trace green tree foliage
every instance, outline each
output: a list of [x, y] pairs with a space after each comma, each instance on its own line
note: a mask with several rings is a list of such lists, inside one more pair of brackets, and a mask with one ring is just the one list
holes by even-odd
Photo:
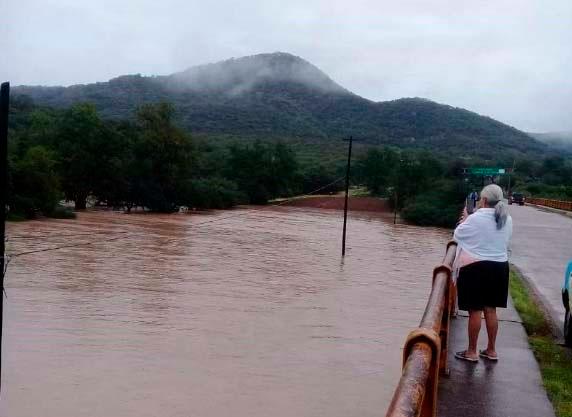
[[383, 195], [388, 193], [388, 188], [395, 187], [395, 182], [399, 174], [400, 156], [399, 152], [391, 148], [376, 148], [370, 149], [364, 157], [358, 161], [357, 171], [360, 179], [373, 195]]
[[61, 197], [58, 178], [55, 169], [56, 161], [55, 154], [41, 146], [33, 146], [27, 150], [22, 158], [11, 164], [10, 189], [8, 204], [10, 208], [11, 212], [19, 213], [29, 218], [34, 218], [39, 211], [47, 215], [53, 214]]
[[[303, 154], [309, 149], [302, 140], [298, 148], [304, 157], [302, 166], [292, 147], [283, 142], [246, 139], [240, 142], [216, 141], [205, 138], [194, 140], [177, 125], [174, 107], [165, 103], [148, 104], [140, 107], [133, 119], [120, 121], [102, 119], [92, 104], [77, 104], [62, 110], [37, 107], [23, 98], [15, 98], [11, 107], [9, 152], [10, 168], [10, 203], [12, 210], [29, 217], [36, 214], [59, 215], [57, 205], [61, 198], [74, 201], [78, 209], [84, 207], [88, 199], [113, 207], [141, 206], [154, 211], [169, 212], [181, 206], [200, 209], [227, 208], [240, 203], [263, 204], [274, 198], [312, 192], [336, 181], [345, 173], [345, 152], [331, 146], [326, 149], [316, 141], [313, 155]], [[366, 185], [372, 194], [388, 197], [405, 218], [420, 224], [451, 225], [467, 191], [460, 183], [462, 169], [468, 165], [466, 158], [453, 158], [421, 150], [390, 147], [373, 147], [360, 141], [356, 147], [357, 160], [354, 169], [353, 183]], [[542, 158], [517, 157], [515, 173], [511, 177], [513, 189], [548, 198], [572, 198], [572, 162], [564, 156], [550, 154]], [[507, 155], [499, 155], [496, 161], [479, 161], [473, 158], [469, 164], [510, 166], [515, 160]], [[416, 124], [419, 131], [421, 114], [403, 116], [403, 120]], [[323, 193], [341, 190], [344, 182], [338, 182], [323, 189]], [[392, 127], [396, 132], [406, 132], [399, 122]], [[467, 120], [462, 118], [454, 122], [463, 125]], [[416, 133], [408, 126], [406, 133]], [[508, 186], [505, 176], [501, 185]]]
[[555, 156], [544, 159], [542, 166], [542, 171], [544, 174], [543, 179], [546, 184], [552, 185], [556, 185], [564, 183], [567, 184], [572, 184], [572, 165], [568, 164], [564, 158], [560, 156]]
[[115, 173], [113, 161], [116, 154], [116, 148], [117, 143], [111, 130], [101, 120], [94, 106], [89, 104], [78, 104], [63, 112], [58, 124], [58, 128], [52, 138], [52, 145], [59, 156], [59, 171], [61, 175], [62, 186], [66, 199], [74, 201], [76, 209], [85, 209], [88, 196], [105, 189], [107, 184], [114, 182], [111, 176]]
[[407, 220], [418, 225], [429, 226], [453, 227], [458, 220], [466, 198], [466, 191], [459, 180], [442, 178], [434, 182], [431, 187], [423, 190], [417, 194], [406, 200], [401, 215]]
[[247, 196], [250, 203], [255, 204], [264, 204], [270, 199], [280, 196], [293, 194], [293, 184], [297, 177], [298, 165], [293, 151], [281, 142], [273, 145], [256, 141], [253, 146], [236, 144], [231, 146], [225, 174], [227, 178], [235, 181], [242, 192]]
[[295, 155], [289, 146], [282, 143], [266, 144], [258, 142], [251, 146], [236, 145], [229, 148], [202, 144], [195, 146], [189, 135], [174, 124], [174, 108], [166, 103], [147, 104], [139, 108], [135, 122], [101, 120], [94, 106], [87, 104], [78, 104], [61, 111], [28, 107], [29, 103], [16, 101], [18, 108], [11, 111], [18, 116], [10, 127], [11, 208], [29, 217], [41, 212], [46, 215], [59, 215], [57, 205], [62, 197], [75, 202], [76, 209], [84, 209], [88, 198], [111, 207], [124, 207], [128, 209], [137, 206], [160, 212], [170, 212], [181, 206], [203, 209], [214, 208], [228, 208], [240, 203], [265, 203], [271, 198], [294, 193], [299, 189], [301, 180]]
[[393, 197], [398, 199], [395, 203], [398, 208], [402, 208], [406, 202], [421, 192], [424, 192], [432, 186], [434, 181], [443, 176], [443, 167], [436, 158], [426, 152], [419, 154], [402, 152], [401, 157], [394, 171], [393, 184]]
[[305, 166], [300, 174], [301, 180], [302, 193], [305, 194], [312, 193], [316, 190], [320, 190], [320, 193], [325, 194], [329, 194], [337, 192], [343, 189], [343, 182], [341, 181], [336, 182], [340, 177], [334, 168], [326, 166], [322, 164], [312, 164], [308, 166]]
[[367, 154], [358, 161], [359, 178], [373, 194], [388, 196], [394, 208], [401, 211], [401, 215], [407, 220], [420, 225], [433, 225], [447, 227], [453, 226], [457, 220], [464, 202], [465, 192], [460, 176], [455, 176], [458, 169], [454, 163], [447, 167], [429, 153], [382, 148], [369, 150]]
[[[525, 193], [527, 196], [565, 200], [572, 200], [572, 158], [567, 158], [561, 154], [557, 156], [548, 156], [542, 159], [517, 159], [513, 161], [515, 169], [511, 176], [511, 190]], [[508, 189], [508, 177], [504, 177], [500, 183]]]
[[181, 193], [180, 198], [182, 205], [199, 209], [225, 209], [230, 208], [240, 203], [244, 203], [248, 202], [246, 197], [243, 193], [239, 191], [237, 185], [232, 181], [218, 177], [206, 178], [190, 179], [183, 182], [180, 188]]
[[166, 103], [143, 105], [137, 113], [137, 126], [138, 132], [133, 148], [133, 155], [127, 168], [133, 178], [134, 196], [138, 205], [147, 207], [154, 211], [167, 212], [173, 211], [177, 205], [180, 205], [179, 196], [179, 184], [191, 177], [195, 158], [193, 145], [189, 136], [173, 124], [173, 107]]

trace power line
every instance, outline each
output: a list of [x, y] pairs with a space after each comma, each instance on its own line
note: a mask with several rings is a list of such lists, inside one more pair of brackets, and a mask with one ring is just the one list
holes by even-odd
[[[84, 236], [92, 236], [96, 235], [107, 234], [107, 232], [101, 232], [93, 231], [95, 232], [77, 233], [68, 233], [56, 234], [46, 233], [30, 235], [13, 235], [9, 234], [6, 239], [6, 241], [17, 239], [32, 239], [55, 238], [68, 238]], [[117, 232], [120, 233], [129, 233], [127, 232]]]
[[314, 194], [335, 184], [343, 180], [345, 177], [341, 177], [336, 180], [328, 184], [310, 192], [306, 194], [301, 195], [287, 199], [276, 204], [270, 204], [254, 210], [250, 210], [247, 212], [243, 212], [233, 215], [223, 217], [219, 217], [214, 219], [195, 224], [191, 224], [192, 228], [206, 224], [213, 223], [227, 219], [249, 214], [253, 211], [259, 211], [274, 207], [281, 206], [301, 198]]
[[99, 243], [106, 243], [112, 241], [118, 240], [124, 237], [125, 232], [122, 232], [122, 236], [116, 236], [112, 238], [97, 241], [93, 241], [66, 245], [62, 245], [54, 247], [40, 249], [28, 251], [21, 252], [14, 254], [9, 255], [9, 258], [14, 258], [26, 255], [37, 253], [45, 252], [67, 248], [86, 246]]

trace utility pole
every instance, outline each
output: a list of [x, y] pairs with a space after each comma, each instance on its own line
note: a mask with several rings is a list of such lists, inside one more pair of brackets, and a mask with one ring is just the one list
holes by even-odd
[[512, 174], [513, 174], [515, 169], [516, 159], [513, 159], [513, 164], [512, 169], [509, 173], [508, 181], [507, 194], [508, 194], [507, 197], [510, 197], [511, 193], [511, 180]]
[[342, 247], [342, 257], [346, 256], [345, 255], [346, 243], [346, 237], [347, 215], [348, 209], [349, 187], [350, 172], [351, 160], [352, 146], [353, 138], [354, 137], [350, 136], [349, 141], [348, 156], [346, 173], [345, 190], [344, 216], [343, 228]]
[[407, 163], [407, 161], [402, 158], [400, 158], [397, 173], [397, 178], [396, 183], [394, 189], [394, 226], [396, 223], [397, 217], [397, 213], [399, 208], [398, 203], [399, 205], [399, 198], [398, 191], [401, 184], [401, 179], [402, 169], [403, 165]]
[[8, 183], [7, 178], [8, 173], [7, 166], [7, 147], [8, 125], [9, 99], [10, 84], [7, 82], [1, 84], [0, 89], [0, 208], [1, 212], [0, 225], [0, 390], [1, 388], [2, 343], [3, 323], [4, 280], [4, 275], [6, 266], [5, 251], [5, 227]]

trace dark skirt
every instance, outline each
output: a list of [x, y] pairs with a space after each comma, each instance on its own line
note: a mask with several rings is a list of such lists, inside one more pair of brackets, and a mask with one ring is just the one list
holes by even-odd
[[460, 269], [457, 282], [458, 300], [459, 309], [467, 311], [472, 310], [482, 310], [486, 307], [499, 307], [506, 308], [508, 295], [509, 273], [509, 262], [480, 261], [465, 266]]

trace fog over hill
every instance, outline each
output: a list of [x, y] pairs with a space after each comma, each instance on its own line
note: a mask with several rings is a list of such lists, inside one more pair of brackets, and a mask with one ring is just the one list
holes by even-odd
[[277, 52], [273, 54], [264, 54], [227, 60], [217, 63], [198, 66], [190, 68], [185, 71], [171, 75], [166, 77], [166, 85], [176, 90], [205, 91], [216, 91], [232, 95], [248, 93], [258, 85], [264, 83], [277, 83], [284, 82], [297, 83], [312, 89], [316, 89], [322, 92], [331, 93], [349, 93], [316, 67], [303, 59], [290, 54]]
[[210, 135], [222, 134], [236, 137], [338, 139], [352, 135], [368, 143], [432, 149], [463, 155], [476, 155], [491, 157], [500, 152], [527, 153], [543, 153], [547, 147], [521, 131], [490, 118], [462, 109], [440, 104], [422, 98], [409, 98], [377, 103], [358, 96], [343, 88], [312, 64], [291, 54], [279, 52], [231, 59], [212, 64], [198, 66], [169, 76], [147, 77], [139, 75], [120, 76], [107, 82], [66, 87], [21, 86], [14, 88], [14, 93], [29, 95], [37, 104], [58, 107], [65, 107], [77, 102], [89, 101], [95, 104], [105, 118], [131, 118], [136, 107], [147, 102], [167, 101], [174, 104], [180, 124], [192, 132]]
[[530, 135], [539, 141], [545, 143], [551, 147], [558, 150], [566, 152], [572, 154], [572, 130], [567, 132], [557, 132], [535, 133], [530, 133]]

